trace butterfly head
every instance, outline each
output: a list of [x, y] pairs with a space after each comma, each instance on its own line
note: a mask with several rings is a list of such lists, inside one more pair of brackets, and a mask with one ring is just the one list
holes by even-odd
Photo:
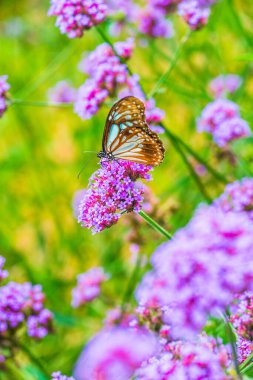
[[106, 152], [102, 150], [103, 151], [100, 151], [97, 155], [97, 157], [101, 159], [102, 158], [107, 158], [109, 160], [113, 160], [114, 158], [113, 154], [109, 152]]

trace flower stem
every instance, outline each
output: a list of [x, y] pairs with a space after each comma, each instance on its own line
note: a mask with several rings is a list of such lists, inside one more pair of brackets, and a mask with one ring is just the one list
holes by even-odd
[[189, 31], [184, 35], [179, 44], [172, 59], [168, 68], [161, 76], [153, 88], [148, 95], [148, 98], [150, 98], [156, 95], [163, 83], [167, 80], [169, 76], [176, 64], [181, 53], [182, 53], [182, 49], [185, 44], [187, 41], [191, 33], [191, 30], [187, 30]]
[[173, 236], [166, 230], [149, 216], [142, 210], [137, 213], [155, 230], [161, 234], [167, 238], [165, 239], [173, 239]]
[[189, 171], [191, 175], [203, 196], [208, 203], [211, 203], [212, 201], [211, 197], [207, 193], [205, 188], [199, 177], [192, 166], [183, 150], [176, 139], [173, 137], [172, 136], [171, 140], [174, 146], [177, 151], [188, 168]]
[[243, 379], [242, 378], [238, 361], [237, 355], [236, 344], [235, 344], [233, 331], [231, 325], [230, 321], [229, 323], [229, 318], [227, 314], [225, 312], [224, 317], [226, 324], [226, 330], [228, 339], [231, 346], [232, 352], [232, 356], [235, 368], [237, 374], [239, 379]]
[[225, 177], [225, 176], [218, 172], [211, 166], [197, 153], [186, 143], [178, 136], [173, 133], [162, 123], [159, 124], [164, 128], [166, 134], [171, 140], [175, 140], [184, 147], [186, 151], [200, 163], [214, 176], [217, 180], [226, 184], [230, 181]]
[[43, 374], [47, 378], [51, 377], [50, 376], [48, 372], [45, 368], [43, 364], [41, 362], [28, 348], [28, 347], [22, 344], [18, 343], [18, 347], [25, 353], [32, 363], [36, 365], [36, 366]]
[[131, 298], [137, 282], [137, 279], [139, 271], [141, 264], [141, 256], [142, 255], [138, 254], [134, 268], [128, 282], [127, 286], [122, 299], [121, 308], [121, 317], [124, 317], [124, 313], [126, 309], [127, 304], [130, 300]]
[[73, 103], [66, 103], [56, 102], [38, 101], [34, 101], [18, 99], [9, 99], [9, 104], [12, 105], [22, 105], [26, 106], [45, 107], [53, 107], [68, 108], [73, 106]]

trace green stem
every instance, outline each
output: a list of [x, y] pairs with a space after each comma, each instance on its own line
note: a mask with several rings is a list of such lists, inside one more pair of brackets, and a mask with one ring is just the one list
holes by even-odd
[[39, 370], [44, 374], [46, 378], [49, 378], [50, 376], [48, 372], [45, 368], [43, 364], [40, 361], [25, 345], [18, 343], [18, 347], [25, 353], [32, 363], [34, 363]]
[[211, 197], [207, 193], [205, 188], [199, 177], [192, 166], [188, 159], [183, 150], [176, 139], [175, 138], [171, 138], [172, 143], [179, 154], [186, 165], [190, 173], [199, 189], [205, 199], [208, 203], [211, 203], [212, 201]]
[[22, 105], [26, 106], [45, 107], [53, 107], [68, 108], [73, 106], [73, 103], [66, 103], [56, 102], [38, 101], [34, 101], [18, 99], [9, 99], [9, 104], [12, 105]]
[[136, 261], [135, 266], [132, 273], [130, 277], [127, 285], [126, 290], [124, 293], [121, 305], [121, 316], [123, 317], [126, 307], [127, 304], [131, 298], [134, 290], [136, 286], [137, 280], [138, 275], [141, 264], [141, 255], [138, 254], [137, 260]]
[[246, 373], [251, 369], [253, 368], [253, 363], [252, 361], [249, 365], [241, 370], [241, 374], [245, 374]]
[[176, 64], [182, 51], [183, 46], [184, 46], [188, 39], [191, 33], [190, 29], [181, 40], [179, 46], [178, 46], [174, 55], [167, 70], [164, 72], [156, 83], [155, 85], [148, 95], [148, 98], [155, 96], [155, 95], [159, 90], [163, 83], [167, 80], [169, 76]]
[[253, 352], [252, 354], [248, 356], [248, 358], [239, 366], [241, 373], [242, 371], [246, 366], [247, 368], [247, 366], [253, 359]]
[[224, 176], [218, 172], [211, 166], [197, 153], [186, 143], [178, 136], [173, 133], [162, 123], [159, 124], [164, 128], [166, 134], [171, 140], [171, 141], [175, 140], [184, 147], [186, 151], [200, 163], [213, 175], [216, 179], [225, 184], [226, 184], [230, 181]]
[[155, 230], [161, 234], [167, 238], [165, 239], [173, 239], [173, 236], [166, 230], [149, 216], [142, 210], [137, 213]]
[[237, 374], [239, 379], [243, 379], [242, 378], [238, 361], [237, 356], [236, 344], [235, 344], [233, 331], [227, 314], [224, 314], [224, 318], [226, 323], [227, 337], [228, 335], [229, 342], [231, 346], [232, 351], [232, 355], [235, 368]]

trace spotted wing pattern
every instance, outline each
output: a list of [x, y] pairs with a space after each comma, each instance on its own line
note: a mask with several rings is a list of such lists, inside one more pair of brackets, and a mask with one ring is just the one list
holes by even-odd
[[157, 166], [162, 162], [164, 155], [164, 148], [162, 143], [157, 134], [151, 131], [146, 122], [145, 117], [145, 108], [143, 103], [138, 99], [132, 96], [130, 96], [122, 99], [113, 106], [108, 116], [106, 123], [103, 139], [103, 151], [113, 156], [114, 158], [127, 160], [148, 165]]

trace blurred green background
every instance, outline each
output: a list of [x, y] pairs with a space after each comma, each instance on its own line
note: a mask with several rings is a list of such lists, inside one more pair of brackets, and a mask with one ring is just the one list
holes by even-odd
[[[128, 216], [123, 216], [120, 222], [112, 228], [94, 236], [87, 230], [81, 228], [73, 216], [72, 201], [74, 192], [87, 186], [89, 176], [99, 167], [96, 155], [83, 154], [85, 150], [100, 151], [104, 122], [110, 106], [105, 106], [90, 121], [84, 121], [74, 114], [72, 108], [64, 108], [12, 105], [0, 122], [0, 216], [0, 254], [6, 258], [6, 267], [10, 273], [10, 279], [21, 282], [26, 281], [42, 284], [47, 297], [47, 307], [55, 313], [55, 333], [39, 343], [27, 341], [33, 353], [45, 363], [49, 373], [60, 368], [65, 373], [69, 374], [83, 345], [100, 327], [108, 309], [120, 303], [133, 268], [133, 261], [128, 237], [134, 227]], [[191, 34], [176, 65], [156, 97], [157, 106], [166, 111], [165, 125], [185, 141], [208, 162], [231, 180], [251, 175], [253, 154], [251, 138], [232, 144], [230, 152], [223, 154], [215, 148], [208, 135], [196, 133], [195, 120], [210, 99], [206, 90], [208, 82], [217, 75], [224, 73], [234, 73], [243, 76], [243, 86], [232, 99], [239, 104], [243, 116], [252, 126], [253, 118], [252, 102], [253, 92], [252, 65], [253, 57], [253, 6], [251, 0], [240, 1], [222, 0], [213, 8], [209, 23], [204, 29]], [[82, 39], [70, 40], [54, 27], [55, 19], [47, 16], [49, 1], [36, 1], [0, 0], [0, 75], [8, 74], [11, 87], [10, 92], [11, 98], [35, 101], [47, 101], [47, 91], [59, 81], [69, 79], [77, 89], [86, 79], [77, 67], [83, 52], [92, 50], [103, 41], [94, 28], [86, 33]], [[162, 138], [166, 149], [166, 156], [163, 164], [155, 169], [150, 187], [159, 201], [158, 209], [163, 211], [162, 224], [173, 233], [188, 221], [197, 205], [205, 200], [179, 154], [164, 134]], [[174, 38], [167, 40], [160, 39], [143, 41], [143, 37], [137, 37], [133, 58], [129, 62], [132, 71], [140, 75], [142, 85], [149, 92], [169, 65], [181, 38], [187, 31], [187, 26], [174, 14], [171, 18], [175, 29]], [[90, 305], [77, 310], [71, 309], [71, 289], [76, 285], [76, 275], [95, 265], [102, 265], [112, 278], [104, 285], [105, 300], [99, 299]], [[138, 232], [143, 240], [141, 253], [149, 257], [153, 251], [164, 239], [142, 222]], [[32, 379], [40, 376], [25, 355], [20, 354], [17, 360], [23, 370], [6, 374], [0, 374], [3, 379]], [[207, 173], [201, 179], [209, 195], [214, 198], [222, 192], [224, 186]], [[129, 35], [124, 31], [120, 37], [111, 37], [113, 41], [125, 39]], [[231, 165], [231, 154], [236, 156], [236, 163]], [[77, 175], [85, 163], [85, 168], [78, 180]], [[108, 22], [102, 25], [105, 31], [110, 27]]]

